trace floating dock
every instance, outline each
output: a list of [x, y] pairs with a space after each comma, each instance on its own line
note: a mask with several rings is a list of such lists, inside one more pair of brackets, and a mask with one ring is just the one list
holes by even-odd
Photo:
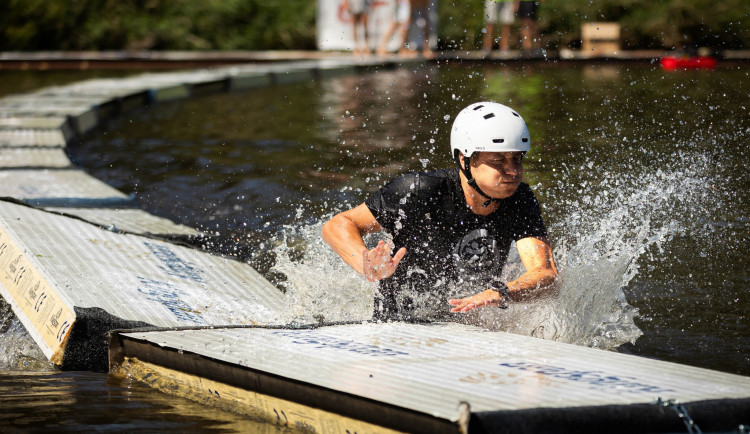
[[107, 332], [112, 329], [150, 326], [162, 327], [228, 326], [242, 324], [286, 324], [286, 302], [284, 294], [245, 263], [181, 245], [180, 241], [200, 240], [203, 235], [198, 230], [149, 214], [138, 207], [136, 198], [118, 191], [74, 166], [64, 151], [68, 143], [108, 119], [149, 104], [216, 93], [245, 90], [263, 86], [309, 81], [394, 63], [376, 60], [356, 61], [349, 57], [219, 67], [208, 69], [143, 74], [113, 79], [94, 79], [0, 98], [0, 293], [50, 361], [66, 369], [107, 370]]
[[39, 210], [20, 204], [0, 201], [0, 292], [50, 361], [69, 369], [102, 370], [106, 368], [107, 332], [113, 329], [151, 326], [166, 327], [285, 323], [285, 301], [282, 293], [245, 263], [152, 238], [107, 230], [82, 220]]
[[750, 378], [611, 352], [449, 323], [423, 325], [399, 323], [381, 324], [368, 323], [303, 329], [250, 328], [136, 332], [121, 332], [113, 336], [110, 348], [111, 371], [131, 376], [162, 390], [212, 405], [246, 413], [281, 425], [319, 432], [361, 432], [397, 431], [426, 433], [651, 432], [684, 432], [687, 427], [731, 431], [750, 419]]

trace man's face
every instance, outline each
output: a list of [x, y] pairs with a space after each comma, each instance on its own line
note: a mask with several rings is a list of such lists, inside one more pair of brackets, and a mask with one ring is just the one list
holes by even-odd
[[523, 152], [480, 152], [473, 154], [471, 160], [472, 174], [482, 190], [491, 197], [501, 199], [507, 198], [513, 195], [522, 181], [523, 169], [522, 162], [523, 156]]

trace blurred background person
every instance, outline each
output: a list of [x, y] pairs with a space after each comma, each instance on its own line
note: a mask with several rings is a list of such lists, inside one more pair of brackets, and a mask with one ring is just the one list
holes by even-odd
[[411, 21], [412, 8], [410, 0], [396, 0], [395, 7], [393, 16], [389, 26], [383, 36], [377, 49], [377, 54], [383, 56], [389, 53], [388, 47], [395, 32], [400, 46], [398, 52], [401, 55], [407, 55], [407, 50], [405, 44]]
[[511, 28], [515, 20], [515, 11], [518, 6], [518, 1], [510, 0], [485, 0], [484, 11], [485, 31], [483, 39], [483, 51], [487, 53], [491, 52], [495, 41], [494, 36], [495, 24], [501, 23], [501, 32], [499, 40], [499, 47], [501, 51], [508, 51]]
[[[352, 17], [353, 23], [354, 48], [353, 53], [356, 55], [370, 55], [369, 40], [369, 35], [367, 26], [371, 0], [344, 0], [344, 6]], [[360, 43], [360, 28], [363, 34], [363, 41]]]
[[531, 52], [537, 45], [539, 39], [538, 32], [536, 25], [536, 21], [537, 11], [540, 1], [519, 1], [517, 14], [521, 20], [521, 38], [523, 51], [527, 53]]
[[[422, 55], [426, 58], [433, 58], [434, 54], [431, 49], [430, 42], [430, 12], [437, 9], [436, 0], [411, 0], [412, 12], [411, 19], [412, 27], [416, 27], [420, 32], [422, 36]], [[416, 55], [416, 47], [409, 49], [408, 53]]]

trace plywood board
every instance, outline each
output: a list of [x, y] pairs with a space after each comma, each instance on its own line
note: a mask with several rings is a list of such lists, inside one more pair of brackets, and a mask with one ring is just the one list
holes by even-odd
[[12, 305], [16, 314], [47, 356], [54, 362], [59, 363], [69, 331], [62, 331], [63, 323], [71, 324], [78, 320], [77, 313], [82, 309], [95, 309], [115, 318], [166, 327], [285, 323], [283, 294], [248, 265], [241, 262], [153, 239], [108, 231], [82, 221], [12, 203], [0, 201], [0, 267], [1, 293]]
[[61, 130], [53, 129], [27, 129], [15, 128], [13, 129], [0, 129], [0, 147], [64, 147], [66, 144], [66, 140]]
[[68, 168], [72, 165], [68, 157], [63, 148], [0, 148], [0, 169], [7, 168], [27, 168], [31, 167], [38, 168]]
[[199, 231], [185, 225], [175, 223], [168, 219], [156, 216], [137, 208], [82, 208], [49, 207], [45, 210], [76, 216], [90, 222], [107, 228], [114, 231], [121, 231], [139, 234], [148, 234], [165, 236], [170, 235], [199, 235]]
[[133, 206], [135, 199], [90, 176], [81, 170], [20, 169], [18, 170], [0, 170], [0, 196], [12, 197], [36, 206]]
[[[379, 324], [369, 323], [293, 330], [252, 328], [221, 330], [168, 331], [122, 333], [123, 338], [141, 344], [123, 352], [132, 357], [153, 357], [165, 365], [185, 354], [285, 380], [293, 395], [303, 397], [311, 387], [364, 399], [358, 405], [377, 403], [417, 414], [425, 415], [459, 426], [465, 418], [463, 404], [467, 404], [472, 414], [507, 416], [516, 413], [530, 419], [557, 409], [583, 409], [604, 419], [615, 420], [638, 405], [659, 415], [658, 399], [683, 403], [716, 401], [739, 402], [742, 410], [750, 409], [750, 378], [682, 365], [556, 342], [448, 323], [427, 325], [399, 323]], [[343, 401], [323, 408], [345, 414], [352, 409]], [[159, 349], [172, 356], [159, 358]], [[639, 410], [645, 416], [650, 412]]]

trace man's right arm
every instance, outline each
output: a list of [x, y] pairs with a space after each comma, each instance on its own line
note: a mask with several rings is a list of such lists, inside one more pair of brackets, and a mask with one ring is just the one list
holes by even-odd
[[368, 250], [363, 240], [365, 234], [377, 232], [384, 230], [364, 203], [355, 208], [339, 213], [323, 225], [322, 232], [322, 237], [340, 257], [356, 271], [371, 281], [381, 280], [392, 275], [396, 267], [407, 251], [403, 247], [391, 258], [392, 250], [388, 244], [381, 240], [373, 250]]

